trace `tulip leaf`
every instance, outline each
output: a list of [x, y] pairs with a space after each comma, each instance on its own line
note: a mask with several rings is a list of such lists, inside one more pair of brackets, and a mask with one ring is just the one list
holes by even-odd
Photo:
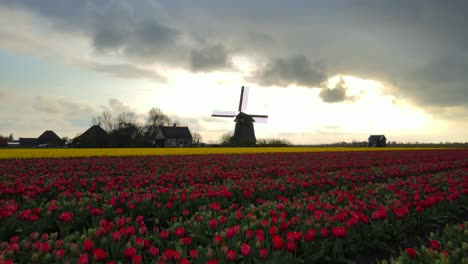
[[326, 250], [322, 247], [321, 246], [320, 250], [312, 254], [307, 256], [305, 259], [304, 263], [312, 263], [318, 260], [324, 255], [325, 251]]

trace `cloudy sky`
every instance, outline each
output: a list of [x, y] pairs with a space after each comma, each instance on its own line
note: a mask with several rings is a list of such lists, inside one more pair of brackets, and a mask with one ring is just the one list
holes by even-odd
[[44, 130], [51, 129], [61, 136], [73, 137], [89, 127], [92, 117], [106, 109], [116, 114], [123, 111], [133, 111], [141, 117], [152, 107], [157, 107], [174, 119], [201, 134], [205, 142], [214, 142], [225, 132], [234, 129], [233, 119], [210, 117], [213, 110], [237, 110], [241, 85], [250, 87], [248, 113], [270, 115], [267, 124], [255, 124], [257, 138], [286, 138], [296, 144], [329, 143], [338, 141], [365, 140], [369, 134], [385, 134], [389, 140], [429, 142], [468, 141], [468, 33], [467, 1], [409, 0], [362, 0], [284, 1], [280, 0], [250, 1], [108, 0], [104, 1], [78, 0], [1, 0], [0, 6], [0, 134], [13, 133], [16, 137], [38, 137]]

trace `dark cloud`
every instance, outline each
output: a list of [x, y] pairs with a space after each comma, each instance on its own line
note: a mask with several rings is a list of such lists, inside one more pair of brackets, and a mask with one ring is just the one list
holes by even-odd
[[168, 80], [155, 71], [140, 68], [132, 64], [125, 63], [119, 64], [109, 64], [95, 63], [91, 65], [93, 70], [110, 74], [118, 77], [125, 78], [133, 78], [140, 79], [138, 78], [151, 79], [157, 81], [164, 82]]
[[346, 100], [346, 88], [342, 87], [336, 87], [332, 89], [328, 88], [323, 88], [320, 92], [320, 96], [324, 102], [329, 103], [338, 103], [342, 102]]
[[176, 40], [178, 36], [177, 31], [154, 20], [142, 21], [127, 21], [122, 23], [122, 21], [112, 21], [113, 19], [102, 18], [102, 22], [97, 22], [93, 27], [92, 37], [93, 45], [97, 51], [107, 53], [116, 53], [120, 52], [127, 57], [138, 60], [147, 61], [156, 61], [159, 57], [166, 60], [170, 59], [167, 55], [173, 55], [174, 47], [177, 46]]
[[[263, 86], [275, 85], [284, 87], [293, 84], [309, 87], [315, 87], [329, 76], [350, 74], [360, 77], [398, 84], [399, 90], [395, 97], [409, 99], [423, 107], [440, 106], [448, 107], [459, 106], [468, 108], [467, 76], [468, 62], [468, 35], [465, 30], [468, 26], [468, 1], [461, 0], [445, 1], [434, 0], [420, 1], [378, 1], [374, 0], [344, 1], [339, 0], [305, 1], [296, 0], [288, 1], [271, 0], [267, 2], [206, 0], [193, 3], [179, 0], [155, 2], [147, 1], [80, 1], [26, 0], [22, 1], [4, 0], [10, 6], [27, 8], [53, 21], [58, 30], [82, 33], [89, 38], [97, 53], [126, 59], [133, 64], [157, 63], [186, 68], [195, 72], [213, 71], [229, 66], [229, 57], [233, 54], [246, 55], [258, 61], [268, 61], [251, 80]], [[332, 100], [343, 99], [343, 89], [333, 90], [322, 90], [323, 97]], [[327, 71], [316, 65], [317, 60], [327, 65]], [[220, 43], [217, 49], [205, 43]]]
[[345, 81], [341, 78], [339, 82], [336, 84], [334, 88], [322, 87], [320, 92], [319, 95], [324, 102], [329, 103], [340, 103], [346, 101], [351, 101], [356, 99], [355, 97], [347, 96], [347, 89], [348, 89]]
[[217, 70], [221, 70], [229, 68], [230, 64], [228, 55], [225, 49], [222, 45], [212, 45], [210, 46], [206, 46], [200, 49], [192, 50], [190, 54], [190, 67], [193, 72], [205, 72]]
[[409, 95], [415, 102], [422, 104], [426, 103], [432, 106], [447, 106], [468, 105], [468, 78], [467, 74], [468, 68], [468, 52], [466, 53], [453, 54], [435, 59], [417, 70], [413, 72], [408, 73], [399, 83], [400, 88], [404, 93]]
[[308, 87], [315, 87], [319, 86], [321, 82], [325, 81], [327, 77], [323, 66], [318, 63], [312, 64], [306, 56], [302, 55], [296, 55], [285, 59], [284, 58], [276, 59], [258, 70], [253, 77], [255, 81], [262, 85], [271, 86], [276, 85], [274, 86], [286, 87], [292, 84]]

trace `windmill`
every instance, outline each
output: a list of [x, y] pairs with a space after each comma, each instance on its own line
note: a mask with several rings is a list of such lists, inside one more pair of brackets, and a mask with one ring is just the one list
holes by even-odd
[[229, 142], [234, 145], [240, 145], [244, 146], [255, 145], [256, 140], [253, 122], [266, 123], [268, 116], [266, 115], [251, 115], [244, 112], [247, 108], [248, 96], [248, 87], [242, 86], [238, 111], [224, 111], [214, 110], [212, 116], [213, 117], [224, 117], [235, 118], [234, 121], [236, 123], [234, 133]]

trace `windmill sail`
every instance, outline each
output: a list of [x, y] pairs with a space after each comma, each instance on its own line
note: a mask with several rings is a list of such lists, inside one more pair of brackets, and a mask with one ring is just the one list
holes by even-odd
[[237, 114], [237, 112], [233, 111], [226, 111], [218, 110], [214, 110], [212, 114], [212, 117], [235, 117]]
[[244, 86], [242, 86], [238, 111], [240, 112], [244, 112], [246, 110], [248, 103], [248, 98], [249, 88]]

